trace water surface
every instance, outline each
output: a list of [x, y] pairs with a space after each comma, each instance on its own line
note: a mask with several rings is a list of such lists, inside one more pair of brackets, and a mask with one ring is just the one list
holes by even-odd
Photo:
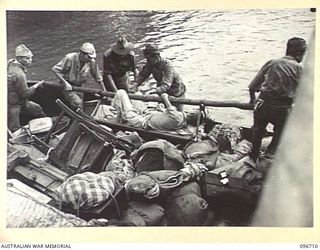
[[[177, 70], [183, 79], [187, 87], [186, 98], [248, 102], [248, 85], [259, 69], [267, 60], [283, 56], [285, 51], [285, 43], [291, 36], [299, 36], [305, 38], [308, 42], [315, 25], [315, 14], [308, 9], [276, 9], [272, 10], [222, 10], [160, 11], [79, 11], [75, 12], [65, 11], [7, 11], [7, 55], [10, 60], [14, 55], [14, 48], [21, 43], [25, 44], [34, 52], [34, 63], [28, 71], [28, 79], [56, 80], [50, 69], [67, 53], [78, 50], [82, 43], [91, 41], [95, 46], [98, 54], [97, 61], [102, 69], [102, 55], [116, 39], [120, 35], [125, 35], [128, 39], [136, 44], [135, 52], [141, 67], [143, 59], [141, 50], [146, 42], [155, 42], [159, 45], [163, 56], [172, 60]], [[217, 121], [230, 122], [247, 126], [252, 126], [252, 111], [246, 111], [230, 108], [211, 108], [210, 113]]]

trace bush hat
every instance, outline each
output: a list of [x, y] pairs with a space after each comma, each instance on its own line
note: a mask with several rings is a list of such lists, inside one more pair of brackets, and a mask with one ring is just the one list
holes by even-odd
[[15, 50], [15, 56], [18, 57], [32, 57], [33, 55], [31, 51], [23, 44], [22, 44], [18, 46], [17, 46]]
[[143, 51], [144, 54], [160, 54], [160, 52], [158, 46], [155, 44], [146, 44], [145, 49]]
[[134, 48], [134, 44], [130, 42], [127, 41], [126, 38], [122, 37], [118, 37], [120, 38], [114, 43], [110, 45], [111, 50], [117, 54], [121, 55], [125, 55], [131, 52]]
[[85, 53], [91, 58], [96, 58], [96, 52], [93, 44], [89, 43], [85, 43], [81, 46], [80, 51], [81, 51]]

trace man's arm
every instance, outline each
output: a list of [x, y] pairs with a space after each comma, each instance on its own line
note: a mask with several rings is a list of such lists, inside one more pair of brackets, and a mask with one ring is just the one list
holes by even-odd
[[67, 91], [71, 91], [72, 89], [72, 87], [70, 83], [65, 79], [64, 78], [64, 73], [63, 73], [66, 68], [68, 64], [68, 59], [65, 57], [52, 68], [52, 70], [54, 74], [64, 85], [64, 89]]
[[134, 75], [134, 81], [137, 82], [138, 75], [139, 73], [137, 68], [135, 67], [133, 71]]
[[174, 78], [175, 71], [173, 65], [170, 61], [167, 61], [164, 66], [163, 69], [163, 73], [161, 81], [157, 83], [159, 84], [157, 85], [161, 85], [156, 88], [156, 92], [160, 95], [163, 93], [167, 92], [168, 90], [171, 86], [173, 82]]
[[95, 79], [96, 83], [97, 83], [101, 86], [104, 91], [105, 89], [105, 87], [103, 82], [103, 78], [98, 66], [98, 65], [95, 60], [92, 60], [90, 67], [91, 65], [91, 74], [94, 79]]
[[255, 92], [259, 92], [262, 84], [265, 80], [265, 76], [269, 69], [273, 61], [271, 60], [264, 64], [263, 66], [259, 71], [255, 77], [251, 82], [248, 87], [249, 87], [249, 89], [250, 103], [252, 104], [254, 103], [256, 99]]
[[36, 89], [42, 85], [44, 81], [37, 82], [37, 83], [30, 87], [28, 87], [27, 82], [26, 76], [24, 75], [18, 75], [16, 79], [15, 86], [16, 91], [19, 96], [24, 99], [28, 99], [35, 93]]
[[106, 77], [105, 79], [107, 82], [108, 86], [110, 86], [113, 92], [117, 92], [118, 90], [118, 88], [117, 88], [115, 83], [113, 79], [111, 74], [106, 74], [105, 77]]
[[136, 78], [137, 86], [139, 86], [147, 79], [148, 79], [151, 74], [151, 70], [149, 66], [148, 65], [147, 63], [138, 74]]
[[173, 107], [173, 106], [170, 101], [169, 99], [169, 95], [167, 93], [163, 93], [160, 95], [163, 101], [166, 108], [169, 109]]
[[139, 73], [136, 61], [136, 57], [133, 51], [130, 52], [131, 60], [131, 71], [133, 72], [134, 76], [134, 82], [137, 82], [137, 78]]
[[166, 93], [171, 86], [173, 82], [174, 78], [175, 71], [173, 66], [168, 60], [162, 69], [163, 73], [162, 78], [158, 83], [159, 86], [152, 88], [144, 94], [158, 94], [160, 97], [162, 93]]
[[249, 102], [250, 104], [254, 104], [254, 103], [256, 99], [255, 91], [256, 93], [256, 91], [252, 89], [249, 89], [250, 101]]

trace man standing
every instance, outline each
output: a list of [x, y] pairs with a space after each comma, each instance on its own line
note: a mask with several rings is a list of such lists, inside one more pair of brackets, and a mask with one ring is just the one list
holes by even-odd
[[133, 43], [127, 41], [125, 37], [120, 37], [117, 42], [110, 45], [110, 49], [104, 53], [103, 62], [104, 63], [103, 76], [104, 83], [107, 91], [115, 92], [119, 89], [123, 89], [128, 91], [129, 77], [129, 73], [131, 70], [134, 74], [135, 79], [137, 75], [137, 70], [133, 51], [134, 45]]
[[67, 54], [62, 60], [55, 65], [52, 69], [54, 73], [58, 78], [63, 85], [64, 83], [64, 88], [63, 95], [73, 108], [79, 108], [83, 109], [83, 93], [73, 92], [69, 92], [72, 90], [72, 86], [82, 86], [88, 79], [90, 75], [92, 76], [99, 85], [103, 86], [103, 80], [97, 64], [95, 60], [96, 56], [96, 52], [93, 44], [89, 43], [84, 43], [81, 47], [79, 52], [75, 52]]
[[[274, 134], [272, 140], [267, 149], [267, 156], [273, 157], [279, 144], [280, 137], [292, 105], [294, 99], [297, 86], [298, 86], [302, 71], [301, 65], [299, 64], [303, 59], [306, 49], [306, 43], [304, 39], [296, 37], [292, 37], [287, 43], [286, 55], [279, 59], [268, 61], [260, 70], [249, 86], [250, 96], [250, 103], [254, 104], [254, 124], [252, 130], [252, 138], [253, 148], [250, 154], [251, 159], [256, 162], [259, 156], [262, 138], [265, 132], [266, 126], [270, 123], [274, 125]], [[259, 97], [255, 99], [255, 92], [260, 92]]]
[[[174, 67], [170, 61], [161, 57], [160, 52], [157, 45], [153, 44], [147, 44], [143, 52], [145, 57], [147, 61], [142, 70], [139, 74], [137, 78], [137, 85], [139, 86], [152, 74], [154, 78], [157, 82], [157, 87], [151, 90], [147, 93], [151, 94], [156, 94], [161, 95], [162, 93], [166, 93], [170, 96], [184, 98], [186, 88], [182, 80], [175, 70]], [[178, 105], [178, 110], [182, 111], [182, 105]]]
[[32, 59], [33, 55], [31, 51], [23, 44], [20, 45], [15, 48], [15, 59], [9, 60], [7, 70], [8, 94], [8, 126], [10, 131], [13, 132], [17, 130], [21, 127], [20, 120], [20, 113], [25, 112], [33, 118], [37, 118], [42, 117], [45, 115], [40, 105], [29, 100], [28, 99], [35, 93], [36, 89], [42, 85], [43, 81], [37, 83], [30, 87], [29, 88], [27, 84], [26, 73], [27, 72], [26, 67], [29, 67], [32, 63]]

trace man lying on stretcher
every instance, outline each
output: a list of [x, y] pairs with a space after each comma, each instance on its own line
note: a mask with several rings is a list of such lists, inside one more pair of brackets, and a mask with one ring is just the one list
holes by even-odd
[[[165, 106], [161, 108], [161, 105], [158, 105], [158, 110], [153, 111], [149, 111], [145, 113], [141, 113], [136, 109], [133, 106], [125, 90], [119, 89], [116, 93], [112, 103], [117, 112], [117, 118], [118, 122], [123, 123], [136, 128], [150, 129], [155, 130], [160, 130], [175, 131], [179, 129], [184, 128], [189, 124], [197, 127], [197, 121], [199, 113], [192, 113], [187, 115], [183, 112], [177, 110], [170, 102], [167, 93], [160, 94]], [[213, 125], [213, 121], [209, 118], [205, 118], [200, 122]]]

